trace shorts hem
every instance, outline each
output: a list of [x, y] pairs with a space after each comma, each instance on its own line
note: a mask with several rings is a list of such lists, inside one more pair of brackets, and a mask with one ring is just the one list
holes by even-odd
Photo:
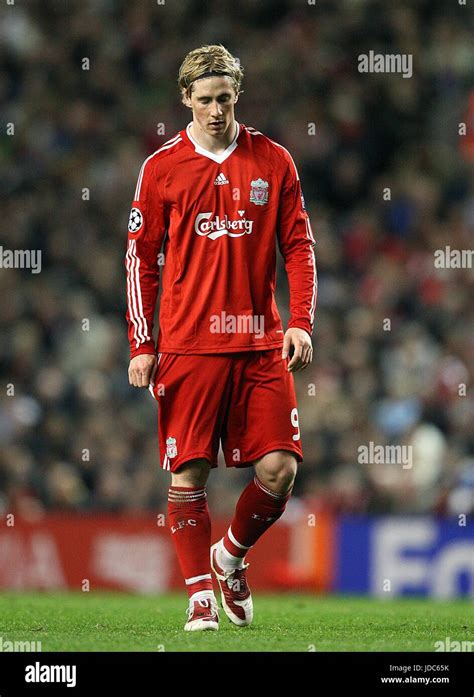
[[208, 460], [211, 464], [211, 468], [217, 468], [217, 460], [212, 458], [209, 454], [209, 452], [201, 451], [197, 451], [175, 459], [173, 459], [172, 463], [168, 457], [168, 462], [171, 464], [169, 469], [163, 467], [163, 464], [161, 464], [161, 468], [167, 471], [173, 472], [183, 464], [190, 460], [200, 458]]

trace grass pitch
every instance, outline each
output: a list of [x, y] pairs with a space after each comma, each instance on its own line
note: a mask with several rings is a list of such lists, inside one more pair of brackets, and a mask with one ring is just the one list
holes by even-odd
[[320, 652], [435, 651], [435, 642], [450, 637], [452, 641], [472, 641], [474, 637], [474, 623], [471, 604], [467, 601], [437, 601], [422, 599], [373, 599], [335, 596], [321, 597], [306, 595], [254, 595], [255, 617], [253, 625], [246, 628], [234, 627], [221, 610], [219, 632], [183, 632], [187, 599], [184, 594], [168, 594], [160, 596], [138, 596], [115, 593], [82, 592], [72, 593], [22, 593], [8, 592], [0, 595], [1, 641], [40, 641], [42, 651], [166, 651], [174, 652], [247, 651]]

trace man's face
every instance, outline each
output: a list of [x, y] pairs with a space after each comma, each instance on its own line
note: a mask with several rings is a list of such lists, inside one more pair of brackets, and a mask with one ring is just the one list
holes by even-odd
[[238, 98], [231, 80], [228, 76], [214, 76], [198, 80], [192, 86], [191, 98], [184, 96], [184, 103], [193, 110], [193, 119], [205, 133], [212, 136], [220, 136], [224, 134], [234, 121], [234, 106]]

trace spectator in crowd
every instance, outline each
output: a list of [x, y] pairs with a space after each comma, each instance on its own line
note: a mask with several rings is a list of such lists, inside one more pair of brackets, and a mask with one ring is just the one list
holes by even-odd
[[[132, 512], [165, 509], [167, 475], [158, 469], [155, 403], [148, 392], [128, 389], [123, 260], [129, 207], [141, 161], [188, 123], [189, 115], [169, 86], [184, 52], [200, 44], [221, 42], [250, 67], [239, 104], [240, 121], [260, 129], [291, 150], [299, 169], [317, 243], [319, 293], [314, 336], [314, 363], [296, 378], [304, 455], [295, 491], [296, 496], [317, 498], [331, 510], [357, 512], [433, 511], [452, 514], [473, 511], [472, 358], [472, 268], [438, 268], [434, 262], [436, 250], [471, 248], [474, 222], [473, 129], [474, 91], [472, 48], [462, 6], [426, 1], [380, 6], [367, 2], [303, 6], [293, 2], [208, 2], [206, 14], [197, 1], [164, 4], [115, 2], [67, 3], [46, 2], [2, 9], [0, 97], [6, 122], [14, 124], [14, 134], [3, 135], [1, 167], [4, 183], [2, 249], [41, 250], [42, 271], [0, 268], [0, 366], [3, 386], [0, 395], [0, 510], [35, 517], [47, 510]], [[358, 55], [372, 50], [413, 55], [413, 75], [358, 73]], [[358, 448], [369, 443], [412, 445], [413, 465], [360, 463]], [[209, 501], [216, 512], [229, 513], [248, 473], [235, 471], [224, 485], [218, 470], [209, 480]], [[288, 291], [280, 258], [277, 293], [283, 320], [288, 306]], [[468, 122], [465, 137], [459, 124]]]

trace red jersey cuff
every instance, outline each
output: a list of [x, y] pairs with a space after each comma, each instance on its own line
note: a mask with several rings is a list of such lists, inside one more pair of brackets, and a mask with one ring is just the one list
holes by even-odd
[[132, 359], [137, 356], [147, 354], [152, 355], [156, 355], [155, 347], [153, 343], [146, 343], [141, 345], [136, 349], [131, 350], [130, 359]]

